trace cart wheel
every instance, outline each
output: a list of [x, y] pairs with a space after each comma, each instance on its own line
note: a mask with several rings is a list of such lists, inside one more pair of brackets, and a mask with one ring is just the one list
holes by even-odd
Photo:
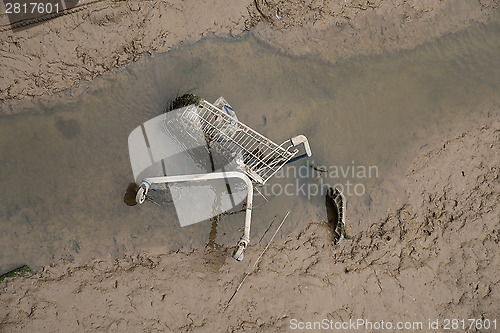
[[140, 204], [144, 203], [151, 185], [151, 183], [148, 179], [144, 179], [140, 185], [136, 195], [136, 202]]
[[232, 258], [238, 261], [241, 261], [244, 257], [244, 253], [245, 247], [241, 245], [240, 245], [237, 250], [233, 253]]
[[137, 203], [141, 204], [144, 203], [145, 199], [146, 199], [145, 188], [141, 186], [138, 191], [136, 195], [136, 199]]

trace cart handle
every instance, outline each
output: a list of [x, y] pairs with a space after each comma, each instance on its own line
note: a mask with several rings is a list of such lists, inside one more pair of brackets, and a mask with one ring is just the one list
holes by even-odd
[[291, 163], [303, 158], [312, 156], [312, 154], [308, 140], [304, 135], [299, 135], [290, 139], [292, 146], [296, 146], [304, 143], [305, 153], [303, 154], [293, 158], [289, 161], [286, 163]]
[[243, 253], [250, 240], [250, 232], [251, 218], [253, 199], [253, 186], [249, 177], [245, 173], [234, 171], [229, 171], [227, 172], [215, 172], [204, 174], [197, 174], [173, 176], [153, 177], [144, 179], [140, 185], [136, 197], [136, 201], [141, 205], [145, 200], [148, 192], [152, 183], [161, 183], [198, 181], [231, 178], [238, 178], [244, 181], [247, 187], [247, 200], [245, 220], [244, 233], [238, 242], [237, 247], [232, 257], [240, 262], [244, 255]]

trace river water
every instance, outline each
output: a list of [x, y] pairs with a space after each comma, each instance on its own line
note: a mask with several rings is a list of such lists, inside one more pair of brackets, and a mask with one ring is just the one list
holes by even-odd
[[[147, 202], [140, 206], [127, 206], [123, 199], [126, 188], [133, 179], [128, 153], [127, 140], [129, 133], [143, 122], [160, 114], [175, 96], [190, 91], [210, 101], [222, 95], [236, 110], [239, 120], [279, 143], [298, 134], [305, 134], [310, 140], [313, 157], [288, 166], [260, 190], [268, 201], [257, 194], [255, 198], [252, 225], [252, 242], [258, 242], [272, 221], [274, 230], [287, 211], [292, 211], [279, 236], [301, 229], [310, 222], [326, 218], [324, 190], [327, 184], [342, 187], [347, 196], [349, 233], [354, 234], [376, 222], [391, 205], [402, 200], [401, 181], [411, 161], [421, 151], [462, 130], [487, 123], [487, 118], [499, 117], [500, 95], [500, 26], [475, 26], [408, 51], [353, 58], [334, 64], [312, 57], [299, 57], [283, 54], [249, 36], [235, 40], [207, 39], [192, 45], [182, 46], [173, 51], [148, 57], [53, 98], [0, 104], [3, 111], [15, 109], [16, 115], [0, 117], [0, 185], [0, 274], [25, 263], [37, 269], [58, 259], [85, 261], [94, 257], [119, 256], [162, 246], [165, 251], [235, 244], [240, 237], [244, 219], [243, 213], [220, 217], [217, 224], [207, 220], [181, 229], [172, 206]], [[271, 231], [262, 240], [270, 239]]]

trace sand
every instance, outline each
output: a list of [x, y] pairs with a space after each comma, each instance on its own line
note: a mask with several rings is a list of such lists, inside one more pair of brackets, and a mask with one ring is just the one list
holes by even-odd
[[[441, 330], [446, 319], [467, 319], [494, 320], [500, 330], [500, 238], [499, 207], [500, 123], [493, 121], [487, 126], [472, 129], [457, 137], [444, 139], [440, 145], [423, 151], [407, 172], [405, 196], [397, 199], [400, 204], [382, 219], [372, 221], [370, 228], [337, 245], [333, 244], [330, 226], [322, 221], [313, 222], [304, 230], [272, 243], [254, 270], [252, 266], [269, 241], [270, 235], [260, 243], [252, 243], [242, 263], [230, 259], [231, 248], [200, 249], [187, 253], [179, 251], [167, 253], [162, 249], [120, 258], [97, 258], [81, 266], [61, 260], [31, 276], [4, 280], [0, 285], [0, 332], [130, 332], [290, 331], [296, 326], [318, 322], [336, 324], [361, 319], [375, 323], [420, 322], [424, 332], [437, 320]], [[265, 42], [294, 54], [313, 54], [332, 62], [359, 54], [373, 54], [413, 47], [475, 23], [486, 23], [499, 18], [498, 1], [430, 1], [347, 1], [336, 3], [329, 1], [189, 1], [152, 2], [138, 1], [102, 1], [32, 28], [14, 33], [4, 27], [0, 35], [0, 100], [14, 100], [34, 96], [45, 97], [138, 59], [145, 53], [163, 52], [207, 36], [239, 36], [249, 30]], [[251, 272], [231, 302], [227, 304], [246, 273]], [[358, 327], [358, 331], [374, 331], [366, 327]]]
[[103, 73], [137, 60], [144, 54], [167, 51], [182, 44], [196, 41], [207, 36], [238, 36], [249, 30], [265, 42], [294, 54], [315, 54], [329, 61], [333, 61], [359, 54], [370, 54], [414, 47], [444, 34], [462, 29], [473, 23], [486, 23], [500, 16], [497, 0], [466, 1], [448, 0], [412, 0], [365, 1], [347, 0], [337, 3], [330, 1], [265, 1], [181, 0], [160, 1], [117, 1], [103, 0], [88, 5], [82, 9], [21, 31], [12, 32], [6, 14], [0, 17], [0, 100], [21, 99], [27, 96], [44, 96], [68, 89], [83, 80], [90, 80]]
[[[294, 324], [326, 320], [340, 323], [361, 319], [373, 322], [408, 322], [428, 328], [429, 321], [452, 319], [500, 319], [500, 252], [499, 195], [500, 125], [496, 124], [469, 132], [445, 142], [418, 157], [413, 163], [406, 180], [407, 196], [402, 205], [353, 239], [343, 240], [340, 245], [334, 245], [330, 226], [324, 222], [312, 223], [303, 231], [271, 244], [253, 271], [251, 267], [269, 240], [250, 246], [243, 262], [239, 263], [230, 258], [231, 249], [197, 250], [192, 252], [146, 253], [113, 260], [97, 259], [81, 266], [60, 262], [30, 277], [5, 280], [1, 287], [0, 332], [82, 332], [95, 331], [118, 332], [143, 331], [204, 332], [227, 331], [290, 331]], [[242, 286], [226, 309], [227, 303], [246, 273], [250, 272]], [[361, 326], [358, 331], [373, 331]]]

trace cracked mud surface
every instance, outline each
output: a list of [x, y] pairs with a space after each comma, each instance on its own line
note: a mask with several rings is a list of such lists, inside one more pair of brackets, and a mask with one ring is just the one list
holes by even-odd
[[152, 2], [135, 0], [123, 1], [104, 0], [69, 15], [64, 15], [28, 29], [14, 33], [8, 29], [9, 23], [5, 14], [0, 17], [0, 78], [0, 100], [49, 95], [77, 85], [80, 80], [90, 80], [114, 68], [123, 66], [138, 59], [144, 54], [166, 51], [180, 44], [194, 42], [206, 36], [237, 36], [249, 30], [263, 41], [292, 54], [314, 54], [332, 62], [359, 54], [369, 54], [411, 48], [447, 33], [463, 29], [472, 23], [485, 23], [499, 19], [498, 0], [462, 1], [451, 0], [439, 1], [380, 0], [366, 1], [353, 0], [339, 1], [310, 0], [306, 1], [247, 0], [228, 3], [224, 1], [175, 0]]

